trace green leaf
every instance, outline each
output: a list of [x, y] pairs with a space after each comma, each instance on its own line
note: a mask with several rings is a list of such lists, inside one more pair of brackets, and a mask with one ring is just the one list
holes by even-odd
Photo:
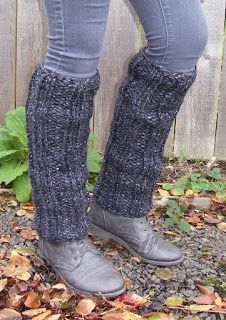
[[169, 183], [163, 183], [162, 188], [163, 189], [168, 191], [172, 189], [173, 185]]
[[1, 127], [0, 130], [0, 140], [12, 140], [12, 138], [9, 133], [9, 130], [3, 127]]
[[0, 159], [1, 159], [9, 155], [14, 154], [18, 152], [18, 150], [0, 150]]
[[197, 172], [194, 172], [193, 175], [192, 173], [190, 177], [191, 181], [196, 182], [197, 181], [200, 176], [201, 178], [201, 174]]
[[183, 188], [176, 187], [178, 188], [174, 188], [171, 190], [171, 194], [177, 196], [184, 195], [185, 191]]
[[166, 227], [174, 225], [174, 221], [170, 218], [166, 218], [164, 222], [164, 224]]
[[98, 173], [100, 172], [101, 168], [101, 163], [102, 159], [100, 155], [95, 149], [89, 148], [88, 147], [87, 160], [87, 165], [89, 172]]
[[27, 144], [26, 122], [25, 109], [25, 107], [20, 106], [15, 109], [10, 111], [5, 114], [5, 120], [6, 128], [10, 131], [10, 135], [18, 137], [25, 147]]
[[175, 187], [179, 189], [183, 189], [183, 190], [188, 188], [190, 184], [189, 183], [187, 179], [182, 178], [178, 179], [175, 183]]
[[191, 225], [187, 222], [189, 221], [184, 220], [184, 221], [179, 223], [178, 226], [181, 231], [185, 232], [189, 232], [191, 227]]
[[221, 177], [221, 173], [220, 175], [221, 171], [220, 168], [213, 168], [213, 169], [207, 172], [207, 176], [211, 177], [215, 179], [220, 179]]
[[183, 304], [184, 300], [184, 299], [178, 296], [171, 296], [173, 297], [169, 297], [165, 300], [164, 304], [168, 306], [174, 307], [181, 306]]
[[208, 191], [210, 186], [210, 183], [207, 179], [201, 178], [198, 180], [198, 186], [200, 189], [201, 190]]
[[94, 188], [94, 184], [89, 182], [87, 182], [86, 187], [88, 191], [89, 192], [93, 192]]
[[16, 178], [21, 175], [28, 170], [29, 164], [28, 165], [28, 160], [24, 161], [24, 162], [17, 159], [12, 159], [8, 161], [1, 164], [0, 167], [0, 183], [5, 182], [6, 185], [13, 181]]
[[180, 211], [184, 213], [185, 212], [187, 211], [188, 207], [188, 206], [184, 204], [180, 206]]
[[24, 173], [16, 178], [13, 182], [13, 191], [14, 191], [16, 195], [16, 199], [20, 202], [25, 202], [29, 201], [31, 193], [31, 185], [29, 176], [27, 172], [25, 173], [24, 171]]
[[90, 142], [94, 141], [96, 139], [96, 135], [92, 132], [90, 132], [88, 140]]
[[189, 310], [193, 311], [197, 311], [204, 312], [210, 310], [215, 306], [211, 305], [199, 305], [193, 304], [189, 306], [189, 308], [188, 306]]

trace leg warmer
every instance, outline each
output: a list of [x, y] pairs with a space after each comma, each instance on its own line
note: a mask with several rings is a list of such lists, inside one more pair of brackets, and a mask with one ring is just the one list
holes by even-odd
[[94, 76], [82, 79], [64, 76], [45, 68], [42, 62], [36, 67], [31, 80], [26, 105], [26, 118], [29, 152], [29, 172], [32, 188], [32, 196], [35, 206], [35, 227], [42, 238], [54, 242], [76, 239], [81, 239], [86, 236], [88, 227], [87, 216], [87, 211], [89, 203], [89, 195], [86, 189], [86, 183], [88, 176], [88, 170], [86, 164], [88, 135], [90, 130], [89, 123], [93, 110], [93, 99], [99, 86], [100, 78], [98, 71]]
[[188, 73], [172, 73], [158, 65], [154, 65], [146, 54], [144, 47], [129, 63], [128, 72], [120, 87], [110, 131], [110, 135], [105, 148], [103, 167], [96, 183], [94, 191], [94, 196], [97, 203], [105, 209], [117, 214], [132, 217], [140, 217], [145, 215], [150, 209], [152, 205], [152, 196], [156, 182], [162, 170], [164, 162], [163, 153], [166, 140], [173, 122], [181, 106], [186, 93], [196, 78], [196, 69]]

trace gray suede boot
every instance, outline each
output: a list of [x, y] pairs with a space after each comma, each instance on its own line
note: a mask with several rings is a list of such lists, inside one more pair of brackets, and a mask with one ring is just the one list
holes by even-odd
[[[164, 161], [164, 146], [172, 125], [188, 90], [195, 80], [197, 72], [196, 67], [192, 72], [182, 73], [173, 73], [158, 65], [153, 64], [144, 47], [140, 52], [133, 57], [129, 63], [127, 75], [120, 86], [110, 130], [110, 135], [105, 148], [103, 165], [94, 189], [94, 197], [97, 204], [102, 208], [115, 215], [115, 219], [100, 211], [106, 219], [105, 223], [101, 222], [95, 218], [97, 225], [104, 230], [118, 237], [116, 226], [121, 229], [119, 239], [134, 254], [136, 253], [142, 257], [144, 261], [161, 265], [167, 265], [181, 262], [182, 255], [174, 246], [170, 246], [154, 236], [150, 226], [146, 225], [145, 218], [152, 206], [152, 197], [157, 180], [162, 172]], [[139, 226], [139, 219], [135, 220], [134, 218], [139, 218], [149, 231], [144, 233]], [[133, 243], [142, 239], [139, 249]], [[134, 232], [134, 237], [130, 236]]]
[[165, 241], [157, 234], [153, 230], [150, 224], [147, 216], [138, 218], [134, 217], [129, 217], [116, 215], [102, 208], [95, 202], [91, 204], [89, 213], [90, 215], [90, 231], [95, 235], [105, 240], [111, 239], [116, 241], [121, 244], [132, 253], [131, 254], [139, 257], [143, 262], [155, 265], [166, 266], [174, 265], [182, 261], [183, 257], [181, 251], [175, 246]]
[[67, 241], [60, 243], [54, 244], [42, 239], [39, 240], [39, 255], [46, 260], [63, 280], [67, 286], [76, 292], [83, 294], [93, 294], [108, 297], [115, 297], [121, 294], [125, 291], [125, 284], [120, 272], [114, 268], [113, 264], [99, 253], [93, 244], [87, 238], [81, 240]]
[[64, 76], [45, 68], [43, 62], [36, 67], [31, 79], [26, 106], [26, 118], [29, 153], [29, 172], [32, 188], [32, 197], [35, 207], [35, 217], [34, 226], [40, 235], [39, 246], [40, 254], [73, 290], [85, 293], [102, 294], [108, 297], [117, 296], [125, 290], [124, 280], [121, 275], [91, 244], [87, 238], [88, 224], [87, 210], [89, 205], [89, 194], [86, 188], [88, 173], [86, 162], [87, 156], [87, 141], [90, 130], [89, 123], [93, 110], [93, 99], [99, 86], [100, 79], [98, 71], [94, 76], [82, 79]]

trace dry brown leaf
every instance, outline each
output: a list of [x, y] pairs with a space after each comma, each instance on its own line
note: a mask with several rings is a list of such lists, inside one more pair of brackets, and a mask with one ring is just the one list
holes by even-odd
[[24, 280], [27, 281], [31, 276], [29, 272], [27, 271], [31, 268], [27, 266], [16, 266], [12, 264], [8, 264], [4, 266], [2, 266], [2, 270], [4, 274], [6, 277], [10, 277], [14, 278], [15, 277], [20, 280]]
[[22, 209], [30, 211], [33, 211], [34, 207], [33, 203], [24, 203], [22, 207]]
[[178, 234], [172, 231], [166, 230], [168, 231], [163, 231], [164, 234], [167, 235], [175, 237], [179, 235]]
[[35, 308], [37, 309], [32, 309], [23, 311], [22, 314], [24, 317], [29, 318], [29, 319], [34, 317], [35, 316], [45, 312], [46, 310], [46, 308]]
[[38, 236], [37, 231], [33, 230], [23, 229], [20, 232], [20, 234], [23, 239], [30, 240], [37, 240], [38, 238]]
[[4, 308], [6, 309], [0, 310], [0, 320], [18, 320], [22, 319], [22, 317], [20, 313], [14, 310], [9, 308]]
[[25, 216], [27, 212], [27, 211], [23, 209], [19, 209], [16, 213], [17, 216], [22, 217], [20, 216]]
[[221, 230], [226, 232], [226, 223], [224, 222], [220, 223], [218, 223], [217, 226], [218, 229], [222, 229]]
[[105, 253], [107, 254], [105, 255], [113, 257], [118, 256], [119, 253], [116, 251], [110, 251]]
[[0, 279], [0, 292], [4, 290], [6, 285], [7, 285], [7, 281], [9, 280], [5, 279]]
[[170, 197], [170, 193], [166, 190], [159, 188], [158, 191], [161, 197], [166, 197], [166, 198]]
[[48, 310], [46, 311], [45, 312], [38, 315], [32, 318], [32, 320], [44, 320], [53, 313], [52, 312], [51, 310]]
[[1, 235], [0, 239], [0, 243], [10, 243], [10, 237], [5, 235]]
[[90, 299], [82, 299], [82, 301], [81, 299], [76, 307], [76, 313], [82, 316], [86, 316], [90, 314], [95, 308], [96, 306], [96, 302]]
[[51, 315], [44, 319], [47, 320], [58, 320], [61, 316], [61, 314], [53, 314], [55, 315]]
[[196, 284], [197, 288], [202, 292], [200, 293], [207, 294], [213, 294], [213, 291], [208, 288], [198, 284]]
[[67, 290], [67, 286], [66, 288], [65, 284], [61, 283], [58, 283], [54, 285], [53, 284], [52, 289], [61, 290], [67, 291], [65, 290]]
[[0, 259], [4, 259], [5, 255], [6, 257], [7, 250], [5, 249], [0, 249]]
[[222, 299], [218, 293], [215, 293], [215, 298], [216, 296], [215, 302], [216, 306], [217, 306], [221, 308], [226, 308], [226, 302], [222, 300]]
[[197, 297], [193, 298], [193, 301], [198, 304], [205, 305], [209, 305], [213, 304], [216, 298], [214, 293], [210, 294], [204, 294]]
[[108, 313], [103, 316], [103, 320], [141, 320], [146, 319], [141, 316], [130, 312], [121, 312], [123, 313], [115, 312], [110, 312], [112, 313]]
[[29, 292], [26, 299], [25, 303], [24, 303], [26, 307], [33, 309], [34, 308], [39, 308], [41, 305], [41, 303], [38, 295], [34, 292]]
[[15, 251], [21, 255], [25, 256], [29, 256], [29, 257], [33, 255], [35, 255], [35, 251], [27, 247], [18, 247], [14, 249], [16, 250]]
[[30, 260], [26, 257], [21, 255], [14, 250], [12, 250], [11, 253], [10, 260], [9, 258], [9, 263], [11, 263], [17, 266], [30, 266]]
[[219, 221], [220, 220], [214, 217], [210, 214], [204, 214], [203, 218], [205, 222], [206, 222], [210, 224], [217, 224]]
[[190, 197], [194, 196], [194, 194], [193, 190], [190, 189], [186, 190], [186, 194], [185, 192], [186, 197]]
[[141, 263], [141, 259], [140, 258], [136, 256], [132, 256], [131, 259], [133, 261], [138, 262], [136, 263]]

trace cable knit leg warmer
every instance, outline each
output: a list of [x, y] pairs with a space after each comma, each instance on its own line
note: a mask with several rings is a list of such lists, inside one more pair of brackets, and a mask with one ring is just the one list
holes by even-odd
[[35, 206], [36, 211], [34, 224], [36, 229], [42, 238], [54, 242], [58, 242], [75, 239], [81, 239], [86, 236], [88, 227], [87, 212], [89, 201], [89, 195], [86, 189], [86, 183], [88, 175], [88, 170], [86, 165], [87, 147], [87, 143], [89, 132], [89, 123], [93, 110], [93, 99], [99, 86], [100, 78], [98, 71], [93, 77], [83, 79], [71, 78], [49, 70], [44, 67], [44, 63], [40, 63], [36, 68], [31, 78], [26, 106], [26, 118], [29, 149], [29, 172], [32, 188], [32, 196]]
[[150, 59], [145, 53], [145, 47], [129, 62], [128, 72], [120, 87], [110, 131], [110, 135], [105, 149], [103, 166], [94, 190], [94, 196], [97, 203], [103, 208], [116, 214], [131, 217], [138, 217], [145, 216], [152, 206], [152, 196], [156, 182], [163, 168], [163, 154], [164, 146], [173, 122], [181, 106], [186, 93], [196, 78], [196, 68], [193, 72], [187, 73], [172, 73], [161, 67], [152, 63]]

